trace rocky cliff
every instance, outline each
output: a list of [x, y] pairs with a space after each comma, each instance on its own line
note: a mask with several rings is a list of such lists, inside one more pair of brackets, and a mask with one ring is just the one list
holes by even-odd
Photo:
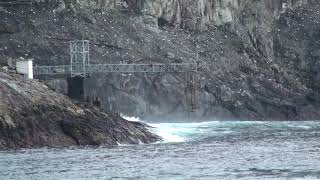
[[[276, 120], [296, 120], [319, 119], [318, 73], [316, 60], [319, 56], [317, 48], [319, 21], [318, 17], [319, 3], [311, 0], [290, 0], [284, 1], [268, 0], [264, 1], [248, 0], [241, 1], [231, 0], [201, 0], [197, 1], [161, 0], [150, 0], [140, 1], [128, 0], [120, 9], [106, 1], [61, 1], [52, 4], [42, 3], [33, 6], [5, 7], [0, 10], [0, 15], [5, 18], [0, 21], [0, 57], [4, 59], [25, 56], [33, 57], [38, 65], [64, 64], [68, 62], [68, 49], [66, 49], [68, 41], [74, 39], [91, 39], [91, 59], [93, 63], [124, 62], [129, 63], [182, 62], [199, 61], [207, 63], [211, 70], [198, 73], [197, 101], [199, 109], [193, 115], [199, 118], [207, 118], [255, 120], [271, 119]], [[188, 105], [185, 99], [183, 74], [157, 74], [152, 76], [143, 74], [134, 75], [126, 74], [120, 75], [110, 74], [87, 79], [87, 95], [99, 96], [105, 109], [138, 116], [154, 116], [169, 120], [173, 117], [184, 119], [186, 114]], [[128, 12], [122, 9], [129, 8]]]
[[49, 146], [94, 145], [107, 145], [128, 144], [151, 143], [159, 140], [159, 137], [149, 132], [143, 124], [129, 122], [123, 119], [119, 115], [112, 113], [105, 113], [94, 107], [81, 105], [72, 101], [64, 95], [62, 95], [50, 89], [45, 85], [35, 80], [29, 80], [16, 74], [6, 72], [0, 69], [0, 149], [9, 149]]

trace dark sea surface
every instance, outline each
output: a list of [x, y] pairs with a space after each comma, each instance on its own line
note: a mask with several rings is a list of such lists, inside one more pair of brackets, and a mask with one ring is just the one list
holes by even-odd
[[214, 121], [199, 123], [167, 123], [149, 124], [155, 127], [152, 131], [163, 137], [164, 142], [147, 145], [136, 145], [132, 146], [122, 145], [114, 147], [83, 147], [28, 149], [15, 151], [0, 151], [0, 180], [11, 179], [43, 179], [47, 180], [52, 179], [161, 179], [224, 179], [228, 180], [237, 179], [320, 179], [320, 122], [315, 121], [301, 122], [262, 122], [224, 121]]

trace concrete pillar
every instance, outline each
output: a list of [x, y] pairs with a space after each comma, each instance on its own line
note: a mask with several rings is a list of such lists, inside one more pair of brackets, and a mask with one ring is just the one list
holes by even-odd
[[33, 59], [28, 59], [20, 58], [16, 60], [16, 68], [17, 72], [26, 76], [27, 78], [32, 79], [33, 79]]
[[67, 79], [68, 87], [68, 96], [75, 99], [82, 100], [84, 99], [84, 77], [77, 76], [75, 77], [70, 77]]

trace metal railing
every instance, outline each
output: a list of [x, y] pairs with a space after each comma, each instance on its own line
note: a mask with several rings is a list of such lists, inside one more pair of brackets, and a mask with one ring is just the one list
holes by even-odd
[[15, 5], [30, 5], [34, 2], [31, 0], [0, 0], [0, 6], [4, 6]]
[[69, 65], [61, 65], [57, 66], [34, 66], [33, 69], [34, 75], [51, 75], [66, 74], [70, 74], [71, 72], [71, 66]]
[[[166, 72], [170, 73], [171, 72], [186, 72], [197, 71], [199, 64], [197, 63], [172, 63], [168, 64], [90, 64], [85, 67], [87, 70], [87, 74], [106, 73], [157, 73]], [[71, 65], [62, 65], [58, 66], [34, 66], [34, 75], [43, 75], [68, 74], [72, 74], [72, 70], [83, 69], [83, 65], [73, 65], [71, 71]]]
[[150, 73], [171, 72], [179, 72], [196, 71], [197, 68], [196, 65], [197, 64], [189, 63], [178, 64], [175, 63], [171, 64], [96, 64], [92, 65], [92, 63], [88, 68], [89, 72], [97, 72], [102, 73], [106, 72], [123, 73]]

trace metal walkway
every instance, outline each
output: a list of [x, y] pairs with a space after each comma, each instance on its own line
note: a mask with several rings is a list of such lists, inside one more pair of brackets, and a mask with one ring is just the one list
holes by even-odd
[[31, 0], [0, 0], [0, 6], [4, 6], [17, 5], [30, 5], [34, 2]]
[[173, 63], [171, 64], [90, 64], [86, 66], [79, 65], [73, 66], [69, 65], [51, 66], [34, 66], [34, 75], [64, 75], [71, 74], [71, 71], [75, 71], [79, 72], [85, 68], [86, 70], [86, 74], [110, 73], [171, 73], [178, 72], [176, 73], [187, 72], [194, 72], [198, 70], [198, 63]]
[[185, 82], [185, 93], [186, 101], [190, 106], [190, 111], [194, 111], [197, 107], [196, 98], [197, 80], [196, 76], [198, 71], [206, 68], [206, 64], [201, 64], [197, 62], [189, 63], [175, 63], [161, 64], [157, 63], [143, 64], [91, 64], [90, 61], [89, 45], [89, 41], [85, 40], [78, 41], [70, 41], [70, 65], [46, 66], [33, 66], [33, 74], [37, 76], [68, 75], [72, 77], [80, 76], [83, 77], [87, 77], [92, 74], [111, 73], [150, 73], [148, 74], [157, 73], [185, 73]]
[[90, 74], [103, 73], [171, 73], [178, 72], [176, 73], [189, 72], [194, 72], [198, 71], [199, 63], [172, 63], [164, 64], [166, 63], [142, 64], [90, 64], [89, 41], [87, 40], [82, 40], [78, 41], [70, 41], [70, 65], [46, 66], [34, 66], [33, 69], [34, 75], [65, 75], [69, 74], [73, 77], [78, 76], [86, 76]]

